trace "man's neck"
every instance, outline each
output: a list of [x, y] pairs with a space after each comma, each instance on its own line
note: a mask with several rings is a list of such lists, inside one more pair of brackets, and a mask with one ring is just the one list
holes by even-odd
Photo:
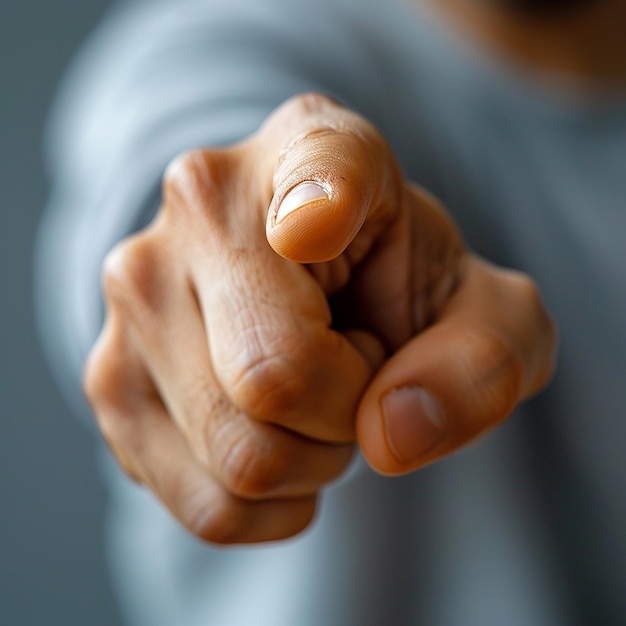
[[583, 88], [614, 87], [626, 85], [626, 0], [596, 0], [583, 8], [540, 16], [524, 15], [517, 14], [491, 3], [477, 0], [427, 0], [456, 25], [497, 52], [529, 66], [548, 73], [552, 72], [565, 76], [577, 87]]

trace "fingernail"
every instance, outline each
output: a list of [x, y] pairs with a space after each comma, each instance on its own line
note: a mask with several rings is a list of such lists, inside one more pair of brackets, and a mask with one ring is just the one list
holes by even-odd
[[323, 187], [317, 183], [308, 181], [299, 184], [290, 191], [283, 199], [277, 210], [275, 218], [276, 223], [280, 222], [288, 215], [294, 211], [312, 202], [320, 200], [327, 200], [329, 196]]
[[432, 450], [443, 438], [445, 431], [445, 417], [439, 404], [430, 393], [420, 387], [407, 387], [391, 391], [381, 401], [388, 444], [397, 460], [404, 464], [414, 461]]

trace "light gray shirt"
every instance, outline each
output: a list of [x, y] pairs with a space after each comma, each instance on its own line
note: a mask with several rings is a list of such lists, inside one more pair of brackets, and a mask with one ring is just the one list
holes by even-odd
[[98, 266], [114, 242], [148, 221], [158, 204], [160, 176], [169, 160], [184, 149], [229, 143], [250, 134], [281, 101], [298, 92], [316, 90], [331, 94], [368, 117], [387, 135], [409, 176], [436, 194], [456, 217], [471, 247], [492, 260], [530, 272], [538, 281], [561, 330], [560, 367], [551, 389], [521, 409], [504, 427], [455, 456], [406, 478], [383, 479], [362, 466], [325, 494], [317, 521], [302, 537], [269, 547], [213, 549], [187, 536], [149, 494], [125, 480], [107, 459], [104, 464], [111, 491], [109, 546], [114, 580], [130, 624], [137, 626], [405, 626], [561, 626], [626, 623], [626, 354], [626, 94], [579, 98], [554, 82], [495, 60], [450, 32], [434, 15], [403, 0], [139, 0], [116, 3], [70, 69], [50, 119], [46, 158], [54, 188], [38, 242], [38, 305], [43, 336], [57, 375], [79, 413], [87, 413], [78, 388], [81, 365], [102, 320]]

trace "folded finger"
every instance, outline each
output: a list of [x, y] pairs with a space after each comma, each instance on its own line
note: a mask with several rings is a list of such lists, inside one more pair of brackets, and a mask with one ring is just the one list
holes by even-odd
[[[108, 264], [108, 292], [121, 292], [114, 298], [113, 315], [131, 309], [135, 316], [126, 323], [126, 333], [132, 333], [133, 349], [137, 351], [158, 394], [198, 461], [231, 492], [246, 498], [293, 497], [315, 494], [323, 484], [335, 478], [349, 463], [352, 453], [352, 445], [327, 444], [312, 440], [274, 424], [261, 422], [247, 415], [230, 400], [214, 373], [205, 326], [190, 281], [184, 271], [176, 271], [176, 261], [162, 243], [161, 230], [157, 229], [136, 238], [114, 253]], [[118, 348], [115, 359], [122, 358], [123, 350]], [[133, 356], [126, 354], [123, 358], [130, 361]], [[132, 285], [141, 281], [141, 288]]]
[[146, 485], [190, 532], [201, 538], [214, 543], [242, 543], [277, 540], [296, 534], [308, 525], [315, 511], [315, 496], [310, 496], [255, 502], [238, 497], [228, 490], [198, 462], [180, 431], [170, 418], [137, 355], [132, 348], [132, 342], [113, 315], [109, 320], [102, 335], [89, 360], [85, 375], [85, 386], [104, 436], [121, 465], [133, 478]]

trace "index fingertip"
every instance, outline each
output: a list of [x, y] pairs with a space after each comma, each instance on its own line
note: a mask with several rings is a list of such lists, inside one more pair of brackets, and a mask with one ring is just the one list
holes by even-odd
[[350, 243], [358, 231], [360, 224], [349, 224], [345, 214], [337, 204], [337, 199], [329, 185], [315, 181], [303, 181], [295, 186], [282, 197], [276, 197], [270, 208], [266, 226], [267, 239], [274, 250], [282, 256], [298, 263], [318, 263], [332, 260], [341, 254]]

